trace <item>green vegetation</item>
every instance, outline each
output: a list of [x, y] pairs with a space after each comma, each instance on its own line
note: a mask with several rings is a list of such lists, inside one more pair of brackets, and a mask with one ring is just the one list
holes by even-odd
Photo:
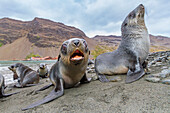
[[[107, 46], [97, 45], [93, 51], [92, 49], [91, 56], [92, 54], [94, 59], [96, 59], [97, 56], [104, 53], [109, 52], [116, 50], [118, 46], [116, 47], [111, 47]], [[169, 49], [165, 47], [161, 46], [152, 45], [150, 48], [150, 52], [166, 51], [170, 50]]]
[[0, 47], [4, 44], [0, 42]]
[[30, 59], [32, 57], [42, 57], [40, 55], [36, 54], [35, 55], [32, 51], [29, 55], [27, 55], [25, 59]]
[[151, 45], [150, 47], [150, 51], [151, 53], [154, 52], [164, 51], [168, 51], [170, 49], [168, 48], [163, 46]]
[[94, 50], [92, 50], [91, 56], [92, 54], [95, 60], [97, 56], [104, 53], [113, 51], [113, 50], [117, 49], [117, 47], [113, 47], [105, 46], [97, 45]]
[[40, 37], [41, 36], [37, 36], [35, 37], [39, 39]]

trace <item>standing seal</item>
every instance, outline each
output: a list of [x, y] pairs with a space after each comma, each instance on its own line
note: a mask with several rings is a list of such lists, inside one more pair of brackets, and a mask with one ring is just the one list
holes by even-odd
[[0, 74], [0, 98], [5, 97], [12, 96], [10, 95], [17, 94], [19, 92], [8, 94], [4, 94], [4, 89], [6, 88], [5, 85], [4, 81], [4, 77]]
[[39, 84], [39, 77], [38, 73], [27, 66], [23, 65], [25, 64], [19, 63], [15, 63], [17, 64], [12, 65], [9, 67], [8, 68], [13, 72], [15, 76], [17, 75], [16, 79], [17, 77], [18, 79], [18, 84], [15, 86], [19, 88], [30, 86], [33, 86], [37, 84], [38, 82]]
[[[86, 41], [83, 39], [77, 38], [73, 38], [64, 42], [61, 47], [58, 58], [58, 60], [52, 67], [49, 74], [49, 77], [52, 83], [53, 86], [54, 84], [54, 89], [52, 90], [50, 94], [43, 99], [34, 103], [27, 107], [21, 110], [26, 110], [51, 101], [63, 95], [64, 93], [64, 89], [70, 88], [75, 86], [79, 83], [85, 83], [89, 82], [89, 81], [86, 76], [86, 69], [88, 64], [88, 60], [90, 51], [89, 50]], [[42, 89], [46, 89], [47, 87], [51, 86], [51, 84], [46, 87]]]
[[102, 54], [97, 57], [95, 61], [95, 70], [101, 82], [106, 82], [110, 81], [104, 76], [106, 75], [123, 74], [127, 73], [126, 82], [126, 83], [130, 83], [135, 81], [142, 77], [145, 73], [143, 67], [145, 63], [144, 61], [148, 55], [149, 51], [150, 41], [147, 29], [145, 25], [144, 18], [145, 10], [144, 6], [141, 4], [137, 7], [131, 12], [127, 16], [122, 24], [121, 29], [122, 39], [118, 49], [112, 52]]
[[39, 68], [37, 71], [40, 77], [43, 78], [47, 78], [49, 73], [48, 72], [47, 65], [44, 63], [40, 63]]

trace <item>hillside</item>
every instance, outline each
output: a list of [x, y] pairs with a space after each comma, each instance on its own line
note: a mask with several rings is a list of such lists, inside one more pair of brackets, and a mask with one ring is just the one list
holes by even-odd
[[84, 32], [74, 27], [68, 26], [58, 22], [54, 22], [50, 20], [39, 18], [35, 18], [31, 21], [21, 21], [8, 18], [2, 18], [4, 19], [0, 19], [0, 54], [0, 60], [12, 60], [23, 59], [29, 54], [33, 52], [33, 53], [38, 54], [43, 57], [47, 56], [56, 57], [58, 54], [59, 49], [63, 41], [67, 40], [74, 37], [80, 38], [84, 38], [88, 43], [89, 49], [93, 49], [95, 42], [87, 37]]
[[[150, 35], [151, 46], [150, 50], [151, 52], [156, 51], [165, 51], [170, 50], [170, 38], [162, 36], [158, 36]], [[109, 35], [111, 36], [105, 36], [95, 35], [97, 36], [93, 37], [94, 40], [98, 42], [99, 45], [106, 46], [115, 47], [119, 45], [121, 41], [121, 36]]]
[[[121, 36], [109, 35], [111, 36], [104, 36], [96, 35], [96, 36], [92, 38], [88, 38], [85, 34], [84, 32], [77, 28], [70, 26], [65, 25], [62, 23], [56, 22], [46, 19], [39, 18], [35, 17], [32, 21], [21, 21], [8, 18], [4, 18], [0, 19], [0, 60], [18, 60], [25, 59], [28, 54], [32, 53], [37, 54], [43, 57], [48, 56], [54, 57], [58, 56], [58, 53], [61, 45], [63, 41], [67, 40], [74, 37], [80, 38], [84, 38], [87, 42], [90, 49], [91, 50], [93, 50], [96, 46], [97, 45], [101, 45], [106, 46], [112, 48], [110, 49], [115, 48], [119, 45], [121, 40]], [[163, 51], [170, 50], [170, 38], [161, 36], [156, 36], [150, 35], [151, 45], [151, 52], [156, 51]]]

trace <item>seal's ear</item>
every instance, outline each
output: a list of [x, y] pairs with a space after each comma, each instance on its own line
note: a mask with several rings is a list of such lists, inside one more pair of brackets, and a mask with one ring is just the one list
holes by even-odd
[[60, 54], [58, 57], [58, 62], [60, 60], [61, 56]]

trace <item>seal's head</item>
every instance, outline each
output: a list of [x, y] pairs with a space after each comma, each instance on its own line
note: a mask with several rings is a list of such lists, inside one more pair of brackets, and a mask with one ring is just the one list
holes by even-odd
[[13, 65], [9, 66], [8, 69], [15, 73], [16, 73], [16, 67], [14, 63]]
[[7, 68], [10, 70], [14, 73], [14, 77], [13, 75], [14, 80], [19, 78], [18, 77], [18, 76], [16, 71], [18, 67], [19, 68], [22, 64], [23, 65], [22, 63], [15, 63], [17, 64], [13, 64]]
[[11, 71], [16, 72], [16, 69], [22, 65], [24, 64], [21, 63], [15, 63], [17, 64], [13, 64], [9, 67], [8, 67]]
[[40, 63], [39, 68], [41, 69], [45, 69], [47, 67], [45, 63]]
[[139, 32], [139, 29], [143, 29], [147, 30], [145, 24], [144, 20], [145, 8], [141, 3], [140, 5], [135, 8], [132, 12], [130, 12], [123, 22], [121, 27], [122, 35], [125, 34], [130, 34], [131, 32], [132, 29], [133, 31], [132, 30], [133, 34], [135, 32], [135, 28], [138, 29], [137, 32], [138, 30]]
[[63, 63], [69, 65], [67, 64], [75, 65], [82, 64], [80, 63], [87, 62], [88, 60], [88, 59], [90, 52], [88, 48], [87, 43], [84, 39], [77, 38], [74, 38], [70, 39], [64, 42], [63, 43], [61, 47], [60, 54], [60, 58], [61, 58]]

